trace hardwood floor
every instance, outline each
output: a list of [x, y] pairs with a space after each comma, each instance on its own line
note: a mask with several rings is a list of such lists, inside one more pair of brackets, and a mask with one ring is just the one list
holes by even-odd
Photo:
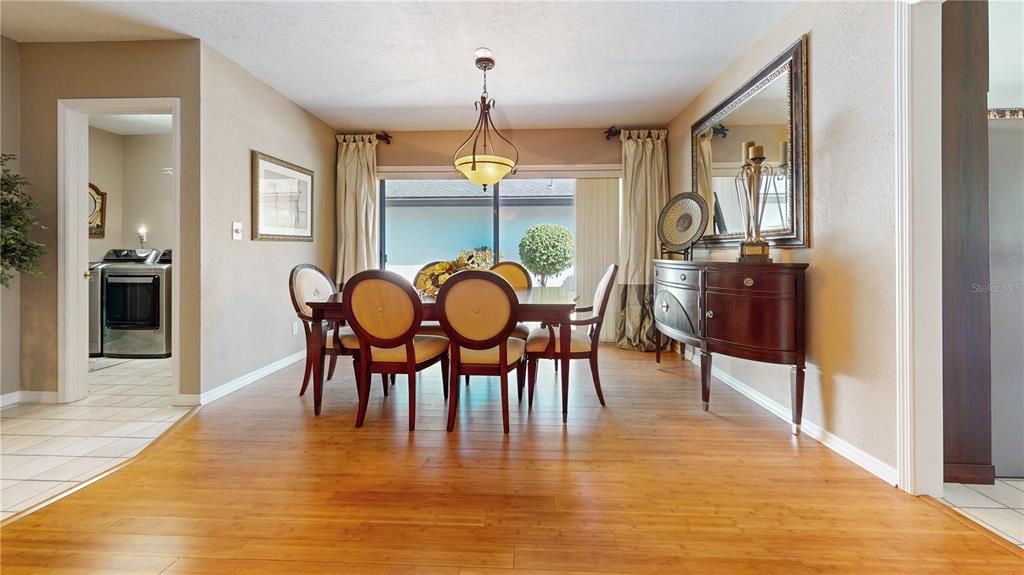
[[771, 574], [776, 573], [1024, 573], [1024, 559], [940, 509], [888, 486], [809, 438], [792, 438], [787, 424], [716, 381], [710, 414], [699, 411], [699, 369], [669, 356], [658, 370], [651, 355], [602, 349], [602, 380], [608, 408], [599, 407], [585, 362], [574, 362], [568, 425], [562, 426], [559, 392], [551, 362], [542, 362], [533, 412], [511, 400], [511, 434], [503, 435], [497, 380], [478, 377], [463, 392], [456, 432], [445, 433], [446, 411], [436, 366], [420, 381], [416, 432], [407, 432], [406, 388], [401, 377], [386, 400], [376, 380], [364, 428], [353, 428], [357, 401], [349, 364], [338, 365], [338, 377], [327, 385], [323, 416], [313, 418], [311, 393], [300, 399], [301, 362], [204, 407], [119, 472], [0, 529], [2, 573], [163, 573], [170, 574], [287, 573], [432, 574], [659, 573]]

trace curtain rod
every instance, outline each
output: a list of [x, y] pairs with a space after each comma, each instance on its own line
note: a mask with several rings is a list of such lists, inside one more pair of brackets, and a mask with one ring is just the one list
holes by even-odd
[[622, 129], [612, 126], [604, 132], [606, 140], [610, 140], [616, 138], [620, 136]]
[[[386, 131], [381, 131], [383, 132], [378, 132], [374, 134], [377, 140], [385, 143], [386, 144], [390, 145], [392, 140], [392, 136]], [[341, 136], [346, 134], [337, 134]]]

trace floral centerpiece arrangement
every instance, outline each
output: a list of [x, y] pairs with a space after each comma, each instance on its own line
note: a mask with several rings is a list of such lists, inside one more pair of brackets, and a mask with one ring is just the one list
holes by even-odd
[[437, 294], [441, 286], [446, 280], [457, 272], [469, 269], [487, 269], [493, 265], [493, 251], [489, 248], [477, 248], [475, 249], [461, 251], [454, 260], [439, 262], [419, 273], [415, 280], [415, 288], [421, 293], [428, 296], [433, 296]]

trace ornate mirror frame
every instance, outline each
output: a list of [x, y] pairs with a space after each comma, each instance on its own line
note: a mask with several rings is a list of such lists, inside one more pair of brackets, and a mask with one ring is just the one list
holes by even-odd
[[[691, 126], [691, 166], [692, 190], [698, 193], [697, 172], [697, 136], [723, 120], [727, 115], [781, 76], [788, 76], [789, 113], [791, 184], [788, 188], [789, 200], [788, 226], [786, 230], [765, 232], [764, 236], [772, 247], [793, 248], [808, 247], [809, 182], [808, 171], [808, 110], [807, 35], [803, 35], [797, 42], [792, 45], [737, 90]], [[697, 246], [708, 248], [730, 247], [738, 245], [742, 238], [742, 233], [706, 234]]]
[[104, 238], [105, 235], [107, 203], [106, 198], [107, 194], [91, 183], [88, 183], [90, 199], [94, 207], [89, 215], [88, 228], [90, 238]]

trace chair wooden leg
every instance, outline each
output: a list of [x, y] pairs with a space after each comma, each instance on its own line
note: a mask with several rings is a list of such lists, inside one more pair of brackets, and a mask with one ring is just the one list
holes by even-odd
[[602, 406], [606, 405], [600, 382], [597, 352], [590, 354], [589, 361], [594, 385], [599, 401]]
[[441, 364], [442, 384], [444, 397], [446, 401], [449, 396], [449, 370], [450, 366], [449, 361], [449, 357], [446, 353], [442, 358], [440, 364]]
[[538, 359], [534, 358], [528, 359], [528, 406], [532, 408], [537, 375]]
[[396, 374], [392, 373], [391, 375], [390, 373], [390, 383], [391, 385], [395, 385], [396, 379]]
[[655, 327], [654, 332], [655, 354], [655, 359], [657, 364], [660, 364], [661, 359], [662, 343], [662, 337], [660, 332]]
[[359, 392], [359, 403], [356, 422], [356, 427], [362, 427], [367, 409], [370, 391], [369, 386], [372, 376], [370, 369], [369, 362], [366, 362], [366, 365], [360, 365], [362, 372], [358, 378]]
[[302, 384], [299, 395], [303, 396], [307, 389], [311, 376], [312, 369], [313, 365], [313, 359], [311, 355], [307, 353]]
[[447, 425], [447, 431], [452, 432], [454, 428], [457, 413], [460, 388], [458, 377], [458, 364], [453, 361], [451, 365], [449, 400], [449, 411]]
[[467, 375], [464, 375], [465, 383], [467, 385], [469, 385], [470, 381], [470, 377], [467, 373]]
[[383, 392], [385, 397], [389, 396], [389, 375], [382, 372], [381, 377]]
[[517, 382], [518, 402], [520, 405], [522, 402], [524, 389], [526, 381], [526, 361], [521, 359], [518, 363], [516, 369]]
[[501, 369], [500, 382], [501, 392], [502, 412], [503, 430], [505, 434], [509, 434], [509, 425], [508, 374], [507, 369]]
[[328, 372], [327, 381], [333, 379], [337, 362], [337, 355], [331, 355]]
[[415, 431], [416, 407], [416, 373], [414, 369], [408, 373], [408, 391], [409, 413], [409, 431]]

